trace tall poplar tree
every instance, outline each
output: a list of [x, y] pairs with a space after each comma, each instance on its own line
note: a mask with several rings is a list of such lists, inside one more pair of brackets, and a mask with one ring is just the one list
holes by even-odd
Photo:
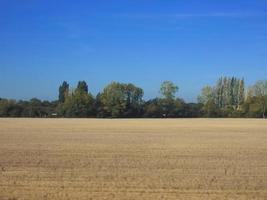
[[61, 84], [63, 85], [60, 85], [59, 90], [59, 95], [58, 99], [60, 103], [64, 103], [67, 95], [68, 95], [69, 88], [69, 84], [65, 81]]

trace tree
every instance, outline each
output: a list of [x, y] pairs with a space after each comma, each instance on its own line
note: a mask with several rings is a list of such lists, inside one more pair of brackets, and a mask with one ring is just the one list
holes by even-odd
[[259, 105], [260, 103], [263, 118], [265, 118], [265, 115], [267, 107], [267, 80], [259, 80], [261, 81], [257, 81], [253, 87], [253, 92], [255, 97], [256, 96], [258, 99]]
[[112, 82], [104, 88], [103, 92], [101, 93], [101, 97], [100, 97], [102, 105], [103, 105], [103, 110], [106, 114], [107, 116], [112, 117], [122, 117], [123, 115], [123, 111], [125, 110], [126, 106], [126, 102], [125, 97], [123, 93], [123, 85], [117, 82]]
[[214, 98], [213, 92], [213, 88], [209, 86], [206, 86], [202, 88], [201, 93], [198, 97], [198, 102], [203, 104], [207, 104], [206, 103]]
[[140, 115], [142, 102], [143, 93], [142, 89], [137, 87], [132, 84], [126, 84], [115, 82], [113, 82], [108, 85], [103, 90], [98, 97], [98, 104], [102, 105], [101, 112], [105, 114], [106, 117], [135, 117]]
[[124, 115], [126, 117], [134, 117], [139, 116], [142, 108], [141, 107], [143, 102], [142, 98], [144, 93], [142, 89], [130, 83], [124, 86], [124, 88], [127, 98], [126, 96], [127, 101], [126, 106], [126, 111]]
[[94, 116], [94, 100], [92, 95], [84, 92], [82, 92], [78, 89], [77, 88], [74, 92], [68, 95], [65, 101], [59, 108], [59, 112], [61, 116], [70, 117], [89, 117]]
[[234, 111], [240, 108], [240, 107], [244, 102], [244, 79], [239, 79], [235, 77], [221, 77], [217, 82], [213, 90], [214, 90], [214, 102], [219, 108], [223, 109], [234, 110]]
[[169, 81], [164, 81], [161, 85], [160, 89], [160, 93], [164, 96], [165, 99], [174, 99], [175, 95], [178, 91], [179, 90], [178, 86], [176, 86], [173, 82]]
[[[244, 79], [239, 79], [235, 77], [220, 77], [216, 83], [215, 87], [206, 86], [202, 89], [201, 93], [198, 98], [199, 103], [203, 103], [203, 111], [208, 112], [213, 115], [216, 114], [213, 112], [209, 112], [215, 108], [219, 108], [218, 112], [215, 116], [222, 115], [220, 116], [230, 117], [239, 116], [240, 114], [241, 109], [242, 105], [244, 102], [245, 91], [244, 86]], [[215, 104], [216, 106], [213, 105]]]
[[88, 92], [88, 86], [86, 82], [84, 81], [79, 81], [77, 85], [76, 89], [75, 89], [71, 91], [68, 87], [68, 92], [63, 103], [58, 106], [57, 110], [60, 116], [69, 117], [90, 117], [95, 115], [95, 106], [94, 97], [89, 93]]
[[262, 114], [262, 110], [260, 105], [259, 102], [259, 98], [255, 96], [252, 95], [252, 96], [247, 97], [243, 105], [242, 106], [242, 115], [246, 117], [256, 117], [258, 118], [263, 116]]
[[197, 117], [201, 117], [203, 116], [202, 107], [203, 105], [200, 103], [184, 103], [184, 109], [183, 107], [184, 112], [182, 117], [192, 118]]
[[156, 98], [146, 102], [144, 105], [144, 117], [161, 118], [168, 118], [189, 117], [195, 114], [190, 115], [189, 111], [191, 109], [196, 109], [192, 106], [188, 104], [188, 105], [181, 99], [178, 98], [174, 99]]
[[103, 110], [103, 105], [101, 99], [101, 93], [98, 93], [96, 96], [95, 101], [95, 105], [96, 117], [101, 118], [105, 117], [107, 114], [106, 115], [104, 108]]
[[55, 107], [50, 102], [46, 101], [42, 101], [36, 98], [33, 98], [29, 101], [20, 101], [19, 100], [18, 105], [20, 105], [23, 109], [21, 113], [21, 116], [26, 117], [46, 117], [50, 116], [52, 112], [53, 112]]
[[[176, 117], [186, 117], [188, 114], [186, 110], [186, 105], [183, 99], [177, 98], [173, 100], [163, 99], [163, 105], [165, 117], [173, 118]], [[167, 104], [167, 108], [166, 106]]]
[[214, 100], [210, 99], [212, 100], [210, 100], [204, 105], [203, 110], [205, 114], [203, 114], [207, 117], [219, 117], [220, 115], [220, 109], [216, 103], [215, 104]]
[[88, 93], [88, 86], [86, 82], [84, 81], [79, 81], [77, 86], [77, 90], [82, 91], [80, 92]]
[[173, 82], [169, 81], [164, 81], [161, 85], [160, 89], [160, 93], [161, 93], [163, 97], [160, 101], [163, 112], [163, 116], [166, 117], [173, 117], [176, 115], [174, 110], [177, 108], [177, 105], [180, 105], [178, 101], [178, 104], [175, 100], [175, 95], [178, 91], [178, 86], [176, 86]]
[[217, 82], [214, 88], [214, 102], [217, 106], [218, 104], [218, 107], [223, 107], [223, 99], [225, 99], [225, 95], [224, 88], [223, 79], [221, 76]]
[[69, 85], [65, 80], [62, 84], [61, 86], [60, 84], [59, 91], [59, 96], [58, 98], [60, 103], [64, 103], [65, 99], [65, 98], [68, 94], [69, 89]]
[[258, 81], [252, 86], [248, 88], [245, 96], [245, 86], [244, 79], [240, 79], [235, 77], [220, 77], [214, 86], [206, 86], [202, 88], [201, 93], [198, 97], [198, 104], [194, 103], [185, 103], [183, 99], [174, 97], [179, 88], [169, 81], [164, 81], [161, 85], [160, 91], [163, 97], [149, 100], [145, 102], [142, 98], [144, 93], [142, 89], [130, 83], [126, 84], [125, 83], [113, 82], [106, 86], [102, 92], [98, 93], [95, 99], [92, 94], [88, 91], [88, 84], [84, 81], [79, 81], [75, 89], [69, 88], [69, 85], [65, 80], [59, 88], [59, 92], [58, 101], [42, 101], [36, 98], [26, 101], [19, 101], [0, 98], [0, 117], [49, 117], [57, 111], [59, 116], [66, 117], [129, 117], [156, 117], [160, 118], [165, 117], [169, 118], [176, 117], [199, 117], [203, 116], [210, 117], [266, 117], [267, 111], [267, 80]]
[[161, 118], [163, 117], [164, 112], [162, 106], [162, 99], [158, 98], [154, 98], [156, 99], [147, 100], [149, 101], [145, 102], [144, 107], [144, 117]]
[[15, 100], [1, 99], [0, 102], [0, 117], [16, 117], [20, 116], [22, 108], [19, 106]]
[[245, 92], [244, 79], [240, 80], [239, 79], [238, 97], [238, 109], [240, 109], [240, 106], [244, 104], [245, 94]]

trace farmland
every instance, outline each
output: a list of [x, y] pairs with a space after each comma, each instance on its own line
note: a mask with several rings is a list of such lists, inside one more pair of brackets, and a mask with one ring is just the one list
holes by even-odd
[[0, 200], [22, 200], [53, 199], [63, 200], [118, 199], [149, 199], [153, 200], [162, 199], [172, 200], [177, 199], [201, 199], [205, 200], [214, 199], [267, 199], [267, 121], [252, 119], [8, 119], [2, 118], [0, 122]]

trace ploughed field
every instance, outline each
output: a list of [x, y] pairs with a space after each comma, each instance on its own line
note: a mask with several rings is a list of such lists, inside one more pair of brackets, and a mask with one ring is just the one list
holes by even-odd
[[249, 199], [267, 199], [267, 120], [239, 119], [122, 119], [117, 120], [103, 119], [0, 119], [0, 200], [37, 200], [41, 199], [62, 200], [88, 200], [92, 199], [145, 200], [149, 199], [154, 200], [160, 199], [173, 200], [201, 199], [205, 200], [214, 199]]

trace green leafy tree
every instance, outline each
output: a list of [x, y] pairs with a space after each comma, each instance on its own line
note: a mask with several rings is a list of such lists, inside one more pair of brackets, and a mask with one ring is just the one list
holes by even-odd
[[216, 115], [221, 115], [225, 117], [230, 117], [239, 116], [241, 109], [242, 105], [244, 102], [245, 91], [244, 86], [244, 79], [239, 79], [235, 77], [220, 77], [214, 87], [207, 86], [203, 88], [199, 97], [198, 98], [199, 102], [203, 104], [204, 105], [203, 110], [210, 113], [206, 116], [215, 115], [214, 111], [213, 113], [209, 111], [214, 110], [210, 108], [215, 108], [214, 103], [218, 109], [218, 113]]
[[245, 97], [245, 90], [244, 79], [240, 80], [239, 79], [238, 92], [238, 108], [239, 110], [244, 103]]
[[88, 86], [86, 82], [84, 81], [79, 81], [77, 86], [77, 90], [79, 90], [81, 92], [88, 93]]
[[22, 105], [23, 109], [22, 113], [20, 114], [24, 117], [48, 117], [51, 113], [53, 109], [52, 105], [48, 102], [46, 101], [42, 102], [42, 101], [36, 98], [33, 98], [29, 101], [23, 101], [19, 102], [19, 105]]
[[252, 90], [255, 97], [256, 96], [258, 100], [258, 102], [261, 108], [262, 116], [264, 118], [266, 117], [267, 101], [267, 80], [259, 80], [261, 81], [257, 81], [253, 87], [252, 86]]
[[164, 81], [161, 85], [160, 89], [160, 93], [162, 94], [165, 99], [173, 99], [175, 98], [175, 94], [177, 93], [179, 89], [178, 86], [176, 86], [173, 82], [169, 81]]
[[100, 94], [98, 98], [99, 100], [98, 104], [102, 105], [101, 112], [107, 117], [135, 117], [140, 115], [142, 102], [143, 93], [142, 89], [137, 87], [132, 84], [125, 84], [116, 82], [112, 82], [104, 88], [104, 90]]
[[154, 98], [156, 99], [152, 99], [148, 101], [144, 104], [144, 117], [158, 118], [162, 118], [164, 116], [164, 112], [162, 104], [162, 99], [158, 98]]
[[61, 109], [61, 115], [62, 115], [66, 117], [90, 117], [94, 116], [94, 100], [92, 95], [87, 93], [82, 92], [78, 90], [75, 90], [74, 93], [70, 94], [66, 99]]
[[259, 102], [259, 98], [255, 96], [252, 95], [252, 96], [247, 97], [243, 105], [242, 106], [242, 110], [241, 108], [242, 114], [243, 116], [248, 117], [253, 117], [258, 118], [263, 117], [262, 112], [261, 106], [260, 106]]
[[15, 100], [1, 99], [0, 102], [0, 117], [16, 117], [20, 116], [22, 109], [16, 102]]
[[95, 102], [93, 96], [89, 93], [88, 92], [88, 87], [86, 82], [84, 81], [79, 81], [77, 86], [75, 90], [72, 90], [68, 89], [68, 94], [65, 98], [65, 99], [64, 103], [59, 105], [58, 109], [57, 109], [60, 116], [69, 117], [91, 117], [95, 115]]
[[214, 100], [210, 100], [204, 105], [203, 110], [205, 114], [203, 114], [207, 117], [219, 117], [220, 115], [220, 109], [216, 103], [215, 104]]
[[161, 106], [163, 110], [164, 113], [163, 114], [164, 117], [174, 117], [175, 115], [175, 111], [174, 111], [177, 107], [177, 102], [175, 102], [175, 95], [178, 91], [179, 90], [178, 86], [176, 86], [173, 82], [169, 81], [163, 81], [160, 88], [160, 92], [163, 97], [160, 102], [161, 102]]
[[65, 98], [68, 94], [69, 90], [69, 85], [65, 80], [62, 84], [61, 86], [60, 84], [59, 91], [59, 96], [58, 98], [60, 103], [64, 103], [65, 99]]
[[209, 86], [206, 86], [202, 88], [201, 93], [198, 97], [198, 102], [202, 104], [206, 104], [209, 101], [214, 99], [213, 88]]
[[[163, 98], [164, 106], [164, 111], [165, 117], [173, 118], [176, 117], [185, 117], [187, 114], [185, 109], [186, 109], [185, 103], [182, 99], [178, 98], [175, 99], [171, 101], [164, 99]], [[166, 110], [166, 107], [166, 100], [168, 106]]]
[[142, 111], [142, 106], [143, 102], [142, 98], [144, 93], [142, 89], [130, 83], [129, 84], [125, 84], [124, 88], [126, 95], [126, 111], [124, 115], [126, 117], [135, 117], [140, 115]]
[[213, 90], [214, 90], [214, 101], [217, 106], [222, 109], [229, 109], [234, 111], [240, 108], [244, 101], [244, 79], [239, 79], [235, 77], [221, 77], [217, 82]]

